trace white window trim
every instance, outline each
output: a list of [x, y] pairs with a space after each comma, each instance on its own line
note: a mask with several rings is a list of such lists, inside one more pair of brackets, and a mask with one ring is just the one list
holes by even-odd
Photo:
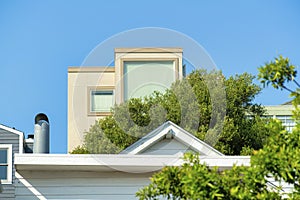
[[6, 180], [2, 179], [1, 178], [1, 182], [4, 186], [4, 184], [12, 184], [12, 144], [0, 144], [0, 149], [7, 149], [7, 161], [8, 165], [7, 170], [7, 178]]

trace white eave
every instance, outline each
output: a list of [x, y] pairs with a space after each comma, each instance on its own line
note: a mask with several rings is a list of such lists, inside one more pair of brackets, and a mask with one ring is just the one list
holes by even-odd
[[[17, 171], [37, 170], [41, 171], [45, 170], [50, 171], [112, 171], [120, 171], [132, 173], [143, 173], [157, 171], [166, 166], [179, 166], [183, 164], [182, 155], [137, 155], [115, 154], [88, 154], [84, 155], [62, 154], [15, 154], [15, 166]], [[218, 166], [221, 170], [231, 168], [234, 164], [248, 166], [250, 165], [250, 156], [216, 156], [214, 157], [200, 156], [201, 161], [211, 167]]]

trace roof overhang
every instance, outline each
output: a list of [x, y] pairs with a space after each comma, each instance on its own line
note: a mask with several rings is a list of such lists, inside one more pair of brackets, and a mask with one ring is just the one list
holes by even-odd
[[[119, 171], [131, 173], [146, 173], [160, 170], [166, 166], [179, 166], [183, 164], [182, 155], [137, 155], [115, 154], [84, 154], [79, 155], [71, 154], [15, 154], [15, 166], [17, 171], [30, 171], [34, 170], [43, 171], [43, 170], [50, 171], [95, 171], [99, 172], [114, 171]], [[218, 166], [220, 170], [228, 169], [232, 167], [234, 164], [248, 166], [250, 165], [250, 156], [230, 156], [214, 157], [200, 156], [200, 161], [211, 167]]]

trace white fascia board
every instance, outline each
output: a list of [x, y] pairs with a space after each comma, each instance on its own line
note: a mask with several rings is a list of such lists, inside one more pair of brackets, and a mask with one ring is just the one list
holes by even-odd
[[177, 129], [173, 132], [175, 132], [175, 138], [180, 140], [181, 142], [190, 147], [193, 149], [198, 150], [196, 151], [201, 152], [204, 154], [208, 156], [224, 156], [224, 154], [223, 154], [212, 147], [206, 143], [197, 138], [189, 133], [183, 129], [179, 130], [180, 129]]
[[160, 138], [167, 132], [166, 130], [170, 125], [169, 121], [168, 121], [158, 127], [143, 137], [133, 144], [131, 145], [121, 152], [121, 154], [136, 154], [149, 148], [149, 144], [153, 144], [156, 140], [162, 139]]
[[15, 129], [5, 126], [1, 124], [0, 123], [0, 128], [2, 129], [18, 135], [19, 137], [19, 152], [20, 154], [23, 153], [23, 147], [24, 143], [23, 145], [24, 139], [24, 133]]
[[[46, 170], [51, 171], [55, 170], [78, 171], [121, 171], [135, 173], [158, 171], [165, 166], [179, 166], [183, 164], [182, 155], [137, 155], [115, 154], [91, 154], [83, 155], [61, 154], [15, 154], [15, 166], [17, 171], [24, 170]], [[200, 156], [200, 161], [211, 167], [217, 166], [221, 169], [231, 168], [235, 164], [249, 166], [250, 164], [250, 156], [221, 156], [223, 157], [216, 156], [212, 157], [204, 156]]]
[[[206, 143], [193, 135], [181, 127], [177, 125], [170, 121], [169, 120], [169, 124], [171, 124], [175, 129], [175, 138], [178, 138], [183, 143], [191, 147], [191, 148], [203, 153], [208, 156], [224, 156], [224, 154], [223, 154]], [[190, 143], [187, 143], [188, 142]]]

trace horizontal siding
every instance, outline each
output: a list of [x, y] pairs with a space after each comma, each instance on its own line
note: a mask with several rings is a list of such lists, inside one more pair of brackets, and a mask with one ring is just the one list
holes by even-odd
[[12, 144], [12, 152], [13, 156], [12, 161], [13, 162], [12, 177], [13, 184], [3, 185], [3, 191], [4, 192], [0, 193], [0, 200], [4, 199], [6, 200], [15, 199], [15, 188], [14, 184], [15, 176], [14, 159], [14, 155], [15, 153], [19, 153], [19, 135], [16, 134], [0, 128], [0, 144]]
[[[100, 199], [111, 200], [120, 199], [124, 200], [129, 199], [136, 199], [135, 194], [141, 187], [149, 184], [149, 177], [153, 174], [149, 173], [141, 173], [133, 174], [135, 173], [112, 172], [103, 173], [91, 172], [78, 172], [60, 171], [62, 172], [54, 171], [24, 171], [20, 174], [32, 185], [28, 188], [23, 185], [19, 179], [15, 184], [16, 186], [16, 200], [38, 199], [29, 189], [31, 188], [35, 189], [43, 195], [47, 199]], [[285, 183], [281, 183], [286, 192], [291, 191], [292, 187]], [[275, 185], [279, 185], [279, 183], [273, 179], [268, 180]]]
[[64, 171], [60, 172], [40, 171], [35, 172], [31, 171], [25, 171], [20, 174], [27, 181], [32, 185], [29, 188], [25, 187], [20, 179], [16, 183], [16, 199], [34, 199], [36, 198], [30, 190], [30, 189], [34, 189], [41, 193], [46, 199], [123, 199], [135, 199], [135, 193], [142, 187], [150, 183], [149, 177], [153, 174], [149, 173], [136, 173], [110, 172], [105, 173], [89, 172], [70, 172]]
[[141, 154], [152, 155], [174, 155], [178, 153], [184, 153], [190, 151], [194, 152], [189, 147], [179, 142], [175, 139], [165, 139], [163, 140], [162, 140], [150, 147], [148, 149], [141, 153]]
[[2, 184], [3, 190], [1, 194], [0, 192], [0, 200], [4, 199], [7, 200], [11, 200], [15, 198], [15, 189], [14, 185], [10, 184], [4, 184], [3, 186]]
[[[89, 199], [106, 200], [131, 200], [138, 199], [134, 196], [136, 195], [119, 195], [116, 194], [112, 195], [101, 195], [103, 196], [95, 195], [85, 195], [84, 199], [82, 196], [68, 196], [64, 195], [56, 196], [48, 196], [47, 199], [56, 200], [78, 200], [76, 199], [85, 200]], [[38, 198], [37, 197], [27, 196], [23, 196], [21, 197], [16, 197], [15, 200], [38, 200]]]
[[19, 135], [10, 132], [2, 129], [0, 129], [0, 144], [12, 144], [13, 155], [15, 153], [19, 153]]
[[47, 179], [47, 180], [63, 178], [64, 179], [70, 180], [78, 178], [89, 178], [89, 180], [93, 180], [93, 178], [97, 178], [95, 179], [102, 178], [120, 178], [121, 181], [124, 178], [134, 178], [132, 179], [140, 178], [144, 178], [145, 176], [149, 177], [153, 174], [151, 173], [135, 173], [115, 172], [93, 172], [85, 171], [87, 172], [79, 171], [81, 172], [73, 171], [45, 171], [39, 170], [41, 171], [26, 171], [18, 172], [24, 177], [32, 179], [30, 180], [37, 179]]
[[[113, 177], [109, 178], [101, 178], [106, 181], [99, 181], [100, 177], [98, 178], [89, 178], [85, 177], [85, 179], [81, 178], [73, 178], [71, 177], [66, 179], [64, 178], [34, 179], [30, 178], [30, 183], [34, 186], [42, 186], [47, 185], [45, 186], [53, 187], [57, 186], [59, 187], [63, 187], [67, 185], [73, 187], [83, 186], [88, 187], [98, 186], [100, 187], [113, 186], [117, 186], [117, 187], [125, 185], [126, 186], [137, 186], [141, 185], [145, 183], [145, 178], [141, 177], [135, 178], [134, 177], [122, 178]], [[15, 185], [17, 188], [22, 187], [23, 187], [23, 185], [20, 181], [16, 181]]]
[[184, 150], [186, 149], [182, 150], [171, 150], [166, 149], [162, 150], [148, 150], [145, 152], [141, 154], [152, 155], [174, 155], [178, 153], [182, 153], [183, 154], [189, 152], [194, 152], [194, 151], [190, 149]]
[[[34, 186], [39, 192], [45, 196], [49, 197], [54, 195], [57, 196], [64, 196], [62, 195], [70, 196], [85, 195], [83, 196], [90, 195], [100, 195], [98, 196], [107, 195], [112, 195], [117, 193], [120, 195], [132, 195], [136, 193], [139, 190], [140, 186], [128, 186], [124, 185], [120, 186], [91, 186], [89, 185], [85, 186], [86, 185], [71, 186], [65, 185], [67, 186]], [[32, 192], [25, 187], [16, 187], [16, 190], [17, 196], [28, 196], [32, 195]]]

